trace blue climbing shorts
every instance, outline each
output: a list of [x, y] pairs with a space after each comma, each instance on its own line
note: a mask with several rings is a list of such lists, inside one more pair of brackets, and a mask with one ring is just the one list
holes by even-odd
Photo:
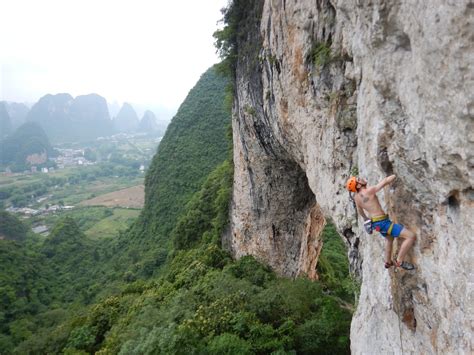
[[399, 237], [401, 232], [404, 227], [403, 225], [394, 223], [389, 219], [388, 218], [381, 221], [373, 222], [372, 223], [372, 229], [379, 232], [384, 238], [388, 235], [394, 237], [394, 238]]

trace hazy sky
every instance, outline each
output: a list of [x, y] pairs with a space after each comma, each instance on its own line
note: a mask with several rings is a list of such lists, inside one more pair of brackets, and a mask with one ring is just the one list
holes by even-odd
[[218, 28], [217, 21], [221, 19], [220, 9], [228, 5], [226, 0], [50, 0], [1, 0], [0, 9], [0, 100], [23, 102], [35, 102], [42, 96], [48, 93], [68, 92], [74, 96], [95, 92], [103, 96], [109, 101], [129, 102], [162, 106], [176, 109], [204, 71], [218, 60], [213, 43], [212, 33]]

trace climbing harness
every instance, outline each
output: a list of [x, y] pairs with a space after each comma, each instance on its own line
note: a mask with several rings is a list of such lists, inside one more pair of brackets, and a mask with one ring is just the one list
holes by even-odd
[[366, 231], [368, 234], [372, 234], [373, 232], [373, 230], [372, 221], [369, 219], [364, 222], [364, 227]]
[[[382, 231], [381, 230], [380, 226], [374, 226], [373, 224], [377, 222], [383, 221], [387, 219], [388, 219], [388, 215], [384, 215], [380, 216], [372, 217], [364, 222], [364, 227], [366, 231], [368, 234], [372, 234], [374, 229], [378, 232]], [[386, 234], [390, 236], [394, 225], [394, 224], [395, 223], [391, 222]]]
[[[389, 218], [388, 215], [383, 215], [379, 216], [376, 216], [371, 218], [370, 221], [373, 223], [383, 221]], [[392, 230], [394, 226], [394, 224], [392, 221], [386, 233], [387, 235], [391, 235]], [[375, 229], [379, 233], [381, 229], [380, 226], [374, 226], [376, 227], [371, 229]], [[371, 234], [370, 232], [369, 234]]]
[[382, 221], [386, 219], [388, 219], [388, 215], [384, 214], [386, 215], [377, 216], [373, 217], [370, 218], [371, 222], [373, 222], [373, 223]]

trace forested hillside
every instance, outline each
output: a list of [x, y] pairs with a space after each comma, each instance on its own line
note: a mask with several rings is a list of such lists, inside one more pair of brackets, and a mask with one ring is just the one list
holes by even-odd
[[344, 245], [331, 228], [326, 229], [325, 240], [328, 246], [321, 255], [320, 282], [314, 282], [304, 277], [293, 280], [282, 278], [250, 256], [235, 262], [221, 246], [221, 237], [228, 224], [233, 175], [230, 143], [226, 133], [230, 120], [230, 112], [224, 108], [227, 80], [221, 77], [212, 68], [204, 74], [188, 96], [170, 125], [146, 176], [146, 203], [143, 212], [133, 227], [112, 239], [90, 240], [79, 229], [73, 219], [67, 218], [59, 221], [49, 237], [43, 240], [31, 236], [22, 243], [0, 239], [1, 263], [9, 266], [0, 272], [0, 292], [3, 308], [0, 341], [0, 353], [36, 354], [47, 353], [83, 354], [87, 353], [128, 354], [161, 353], [169, 354], [222, 353], [250, 354], [255, 353], [328, 353], [343, 354], [349, 351], [349, 326], [356, 287], [349, 277]]
[[0, 354], [10, 354], [16, 346], [24, 342], [25, 350], [19, 353], [28, 353], [35, 343], [40, 341], [60, 323], [91, 302], [102, 292], [109, 292], [102, 287], [104, 282], [108, 282], [108, 290], [113, 289], [114, 279], [104, 275], [104, 269], [101, 265], [112, 256], [104, 246], [85, 237], [73, 219], [67, 218], [58, 222], [50, 235], [43, 241], [29, 232], [29, 228], [18, 219], [4, 211], [0, 211], [0, 280], [1, 323], [0, 330]]
[[[41, 127], [41, 126], [33, 122], [27, 122], [21, 126], [12, 134], [6, 138], [0, 141], [0, 164], [8, 166], [14, 171], [22, 171], [29, 168], [32, 165], [42, 166], [40, 165], [47, 162], [47, 157], [53, 155], [54, 151], [47, 136]], [[44, 155], [37, 163], [29, 162], [27, 161], [27, 157], [34, 154]]]
[[90, 353], [94, 352], [135, 354], [154, 353], [181, 354], [203, 353], [220, 354], [224, 353], [245, 354], [295, 351], [299, 353], [343, 354], [348, 352], [348, 336], [354, 288], [350, 280], [342, 243], [332, 228], [326, 231], [325, 239], [330, 245], [323, 254], [325, 265], [321, 270], [322, 282], [313, 282], [305, 278], [293, 280], [281, 278], [251, 257], [245, 257], [235, 263], [220, 247], [220, 237], [228, 221], [228, 209], [233, 176], [232, 165], [227, 160], [209, 175], [199, 192], [194, 195], [172, 232], [173, 244], [176, 249], [159, 278], [136, 281], [127, 285], [119, 292], [62, 323], [55, 331], [44, 329], [41, 337], [33, 337], [19, 346], [20, 351], [58, 353], [63, 350], [74, 354], [83, 351]]
[[208, 174], [228, 156], [229, 141], [226, 137], [226, 130], [230, 125], [230, 113], [224, 106], [225, 88], [229, 82], [223, 77], [218, 75], [214, 67], [205, 72], [181, 105], [176, 115], [169, 125], [147, 174], [145, 184], [146, 192], [145, 207], [132, 233], [133, 238], [137, 238], [140, 244], [152, 243], [149, 247], [159, 244], [164, 246], [176, 222], [177, 217], [183, 210], [193, 193], [197, 191]]
[[[142, 229], [143, 223], [147, 226], [154, 222], [153, 218], [142, 216], [136, 226], [126, 233], [122, 233], [114, 239], [90, 240], [81, 233], [74, 220], [70, 218], [59, 221], [49, 237], [43, 241], [30, 236], [23, 244], [7, 240], [0, 240], [2, 251], [2, 265], [8, 265], [0, 271], [0, 293], [5, 301], [0, 339], [0, 353], [9, 353], [16, 347], [20, 353], [39, 352], [50, 346], [51, 334], [58, 324], [65, 322], [60, 329], [76, 314], [86, 313], [88, 305], [113, 294], [120, 294], [129, 283], [139, 279], [146, 279], [157, 273], [159, 266], [165, 263], [171, 245], [170, 236], [174, 225], [169, 222], [168, 231], [158, 242], [153, 234]], [[228, 156], [228, 141], [224, 133], [230, 122], [230, 113], [222, 108], [226, 80], [210, 69], [191, 91], [173, 121], [172, 127], [163, 140], [162, 148], [155, 159], [148, 175], [160, 172], [159, 186], [154, 185], [156, 181], [152, 176], [146, 186], [158, 189], [162, 193], [168, 189], [174, 189], [164, 200], [168, 207], [182, 210], [193, 193], [197, 191], [207, 175], [211, 171]], [[22, 224], [13, 228], [10, 222], [17, 220], [4, 212], [5, 219], [0, 233], [9, 239], [24, 240], [27, 228]], [[179, 199], [181, 206], [174, 206], [172, 197], [179, 196], [181, 191], [187, 194]], [[156, 208], [157, 199], [153, 197], [146, 208]], [[59, 353], [64, 344], [53, 344], [61, 348], [49, 348], [52, 353]], [[181, 175], [187, 168], [191, 174]], [[164, 221], [167, 217], [154, 215]], [[26, 280], [22, 284], [15, 280]]]
[[11, 214], [5, 211], [0, 210], [0, 239], [8, 239], [12, 240], [21, 241], [25, 240], [27, 235], [28, 229], [18, 218]]

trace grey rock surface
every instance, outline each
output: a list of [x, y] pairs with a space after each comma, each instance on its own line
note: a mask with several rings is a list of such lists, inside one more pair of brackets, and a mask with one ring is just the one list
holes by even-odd
[[[348, 246], [351, 269], [363, 282], [351, 330], [351, 347], [354, 354], [469, 353], [473, 352], [472, 247], [474, 204], [474, 84], [473, 7], [471, 1], [364, 1], [268, 0], [264, 2], [260, 24], [253, 26], [246, 40], [254, 44], [251, 51], [238, 56], [233, 122], [235, 175], [230, 233], [224, 243], [238, 257], [251, 253], [286, 277], [304, 274], [317, 279], [315, 268], [322, 245], [319, 236], [326, 219], [333, 222]], [[383, 238], [366, 235], [343, 183], [355, 169], [374, 184], [389, 174], [397, 174], [397, 181], [378, 195], [391, 218], [416, 232], [418, 240], [408, 258], [417, 266], [416, 272], [386, 271], [383, 267]]]

